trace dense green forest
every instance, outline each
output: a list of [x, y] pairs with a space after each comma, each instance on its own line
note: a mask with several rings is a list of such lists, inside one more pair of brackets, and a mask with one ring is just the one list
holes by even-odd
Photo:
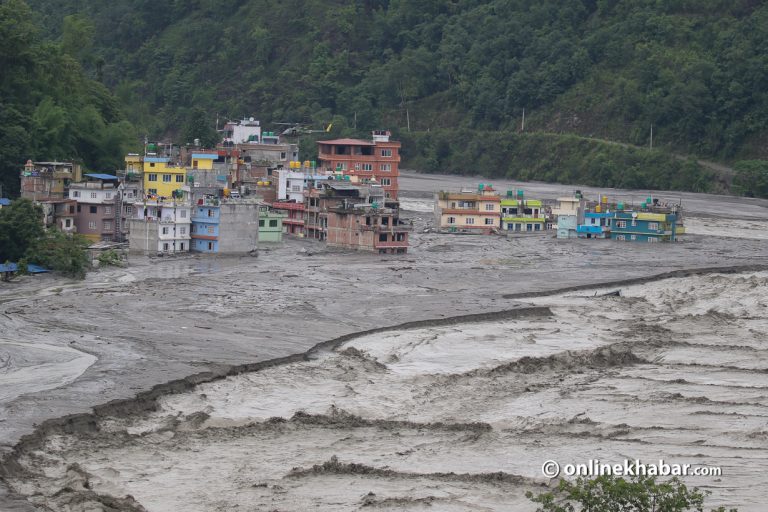
[[[671, 156], [670, 151], [727, 162], [768, 158], [768, 5], [755, 0], [285, 0], [277, 3], [264, 0], [30, 0], [32, 16], [18, 0], [3, 0], [0, 28], [14, 32], [13, 15], [29, 27], [15, 39], [2, 38], [2, 58], [23, 48], [27, 61], [12, 58], [13, 69], [36, 68], [38, 73], [69, 73], [74, 98], [60, 96], [59, 80], [33, 80], [36, 93], [12, 80], [29, 80], [29, 74], [14, 78], [4, 72], [0, 102], [18, 106], [9, 126], [21, 126], [30, 140], [25, 148], [6, 154], [4, 138], [0, 165], [40, 151], [52, 139], [57, 149], [72, 150], [89, 165], [113, 166], [113, 140], [73, 144], [80, 133], [67, 131], [68, 141], [32, 135], [36, 125], [49, 108], [74, 109], [65, 119], [75, 127], [84, 111], [110, 129], [97, 131], [104, 139], [133, 130], [128, 145], [148, 136], [183, 138], [202, 112], [211, 125], [218, 119], [253, 115], [265, 122], [333, 123], [335, 135], [360, 135], [373, 128], [388, 127], [405, 141], [425, 141], [428, 146], [407, 148], [408, 164], [430, 171], [447, 171], [622, 186], [717, 190], [708, 170]], [[764, 179], [768, 168], [758, 161], [737, 179], [741, 192], [756, 193], [749, 180]], [[624, 146], [582, 142], [577, 136], [649, 146], [652, 126], [654, 151], [645, 155]], [[484, 144], [491, 153], [501, 144], [504, 155], [473, 162], [468, 148]], [[563, 163], [551, 160], [553, 154], [563, 155]], [[520, 134], [525, 111], [525, 134]]]

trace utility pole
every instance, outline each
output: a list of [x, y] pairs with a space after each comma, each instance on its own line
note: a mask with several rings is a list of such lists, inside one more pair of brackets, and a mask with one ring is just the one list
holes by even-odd
[[652, 151], [653, 147], [653, 124], [651, 124], [650, 129], [650, 148]]
[[525, 128], [525, 108], [523, 108], [522, 115], [521, 131], [524, 132]]

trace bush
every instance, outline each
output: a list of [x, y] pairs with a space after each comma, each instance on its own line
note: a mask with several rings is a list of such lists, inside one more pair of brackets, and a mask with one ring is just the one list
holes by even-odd
[[32, 243], [26, 255], [29, 261], [71, 277], [84, 278], [89, 265], [87, 254], [88, 241], [80, 235], [67, 234], [60, 231], [52, 230]]
[[122, 261], [120, 256], [118, 252], [113, 249], [111, 249], [101, 253], [97, 259], [99, 262], [100, 266], [122, 266]]
[[[525, 495], [532, 501], [540, 505], [537, 512], [666, 512], [702, 511], [706, 494], [695, 488], [690, 490], [676, 478], [658, 483], [654, 477], [634, 477], [628, 480], [612, 476], [602, 476], [593, 479], [579, 478], [574, 482], [561, 480], [556, 490], [535, 495], [529, 491]], [[726, 512], [725, 508], [721, 507], [712, 512]], [[736, 509], [730, 509], [728, 512], [736, 512]]]
[[768, 161], [762, 160], [748, 160], [737, 162], [734, 167], [735, 171], [734, 182], [734, 191], [742, 195], [750, 197], [760, 197], [764, 198], [768, 197]]

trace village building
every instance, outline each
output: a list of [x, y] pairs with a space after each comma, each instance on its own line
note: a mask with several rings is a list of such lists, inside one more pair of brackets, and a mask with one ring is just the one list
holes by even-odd
[[186, 185], [186, 168], [183, 166], [171, 165], [169, 157], [145, 156], [143, 160], [143, 186], [144, 194], [151, 198], [165, 198], [180, 197], [181, 189]]
[[390, 131], [374, 131], [370, 141], [350, 138], [318, 141], [319, 155], [319, 164], [325, 173], [335, 173], [357, 177], [382, 186], [387, 198], [398, 199], [399, 183], [398, 185], [401, 142], [390, 140]]
[[551, 210], [556, 222], [555, 229], [556, 227], [557, 238], [565, 239], [578, 237], [577, 229], [578, 225], [584, 223], [584, 214], [586, 202], [578, 190], [573, 196], [567, 197], [561, 197], [557, 199], [557, 206]]
[[511, 191], [507, 191], [507, 197], [501, 200], [500, 204], [501, 212], [501, 226], [502, 230], [517, 232], [540, 232], [548, 229], [547, 219], [543, 208], [542, 201], [537, 199], [525, 199], [523, 190], [517, 190], [517, 192]]
[[341, 182], [337, 183], [324, 183], [322, 189], [312, 189], [320, 210], [319, 223], [322, 227], [322, 237], [330, 247], [369, 251], [381, 253], [406, 253], [409, 245], [408, 234], [413, 228], [399, 219], [399, 207], [398, 202], [386, 199], [386, 192], [379, 186], [362, 187]]
[[94, 242], [101, 241], [122, 241], [126, 232], [126, 226], [122, 200], [118, 177], [109, 174], [89, 173], [84, 175], [86, 181], [69, 184], [68, 191], [69, 199], [77, 202], [74, 220], [76, 232]]
[[501, 199], [499, 195], [491, 185], [479, 184], [477, 190], [467, 189], [457, 192], [439, 191], [435, 197], [435, 210], [436, 224], [441, 231], [470, 233], [489, 234], [499, 230], [501, 211], [500, 207]]
[[188, 200], [181, 198], [175, 199], [171, 198], [165, 199], [154, 198], [136, 202], [132, 205], [135, 214], [129, 221], [129, 246], [131, 252], [147, 254], [172, 254], [189, 252], [191, 248], [191, 207]]
[[77, 233], [76, 219], [78, 203], [73, 199], [48, 199], [35, 202], [43, 209], [43, 224], [48, 229], [55, 229], [67, 233]]
[[81, 181], [82, 173], [80, 165], [70, 162], [34, 162], [28, 160], [20, 174], [21, 197], [35, 201], [49, 199], [68, 199], [69, 184]]
[[193, 206], [191, 233], [192, 243], [192, 250], [196, 252], [220, 254], [244, 254], [254, 251], [257, 247], [259, 231], [258, 226], [259, 203], [253, 199], [246, 199], [224, 198], [213, 196], [207, 196], [196, 200]]
[[258, 242], [277, 243], [282, 242], [283, 228], [283, 222], [287, 215], [279, 210], [272, 209], [269, 205], [259, 205], [258, 212]]

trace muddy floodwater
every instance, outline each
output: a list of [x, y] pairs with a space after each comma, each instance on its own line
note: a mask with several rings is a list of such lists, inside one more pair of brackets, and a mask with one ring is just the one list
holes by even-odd
[[[387, 257], [331, 251], [314, 242], [293, 240], [260, 251], [259, 258], [132, 258], [130, 267], [93, 272], [83, 283], [48, 277], [23, 279], [0, 287], [0, 485], [0, 510], [124, 511], [333, 510], [534, 510], [524, 492], [543, 490], [552, 483], [540, 471], [544, 460], [578, 464], [594, 458], [610, 464], [636, 459], [721, 468], [722, 475], [687, 477], [686, 483], [711, 492], [707, 506], [738, 506], [740, 511], [763, 510], [768, 497], [763, 478], [768, 465], [768, 206], [766, 201], [687, 194], [689, 234], [678, 244], [639, 244], [589, 240], [559, 241], [548, 235], [505, 237], [431, 234], [431, 191], [446, 185], [432, 176], [406, 176], [402, 215], [415, 221], [410, 254]], [[525, 189], [553, 198], [575, 188], [531, 183]], [[451, 188], [474, 183], [471, 179], [444, 177]], [[641, 197], [643, 191], [614, 191], [618, 197]]]

